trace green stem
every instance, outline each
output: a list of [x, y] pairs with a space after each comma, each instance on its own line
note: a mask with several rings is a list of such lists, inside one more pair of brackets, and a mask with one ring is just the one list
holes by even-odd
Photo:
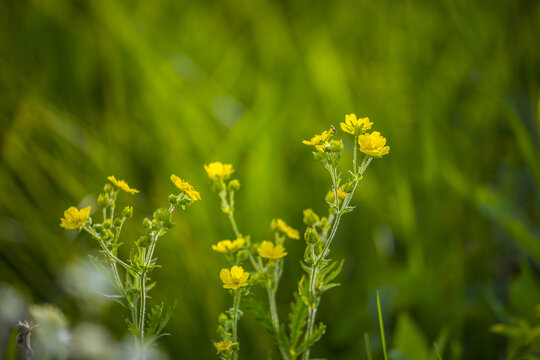
[[280, 258], [276, 262], [274, 266], [272, 283], [266, 286], [272, 322], [276, 336], [276, 340], [283, 360], [288, 360], [288, 353], [281, 340], [280, 333], [280, 326], [279, 315], [277, 310], [276, 299], [276, 295], [279, 284], [279, 280], [281, 276], [281, 270], [283, 262]]
[[[233, 343], [237, 343], [237, 335], [238, 319], [238, 315], [240, 304], [241, 296], [239, 288], [234, 290], [233, 307], [233, 313], [234, 311], [233, 318], [232, 333], [233, 339]], [[236, 349], [233, 353], [233, 360], [237, 360], [238, 358], [238, 352]]]
[[[363, 161], [358, 172], [355, 172], [355, 181], [352, 191], [348, 193], [336, 214], [328, 239], [324, 243], [323, 248], [321, 252], [317, 257], [310, 274], [309, 286], [309, 290], [311, 301], [311, 305], [308, 310], [308, 320], [305, 338], [305, 343], [306, 349], [303, 358], [305, 360], [309, 360], [310, 350], [308, 343], [313, 333], [318, 307], [320, 303], [320, 298], [316, 291], [316, 284], [319, 273], [321, 263], [326, 257], [330, 249], [330, 246], [337, 232], [341, 218], [348, 206], [363, 174], [369, 165], [373, 157], [366, 156]], [[330, 172], [336, 197], [335, 198], [336, 204], [338, 204], [337, 187], [338, 180], [336, 174], [335, 167]]]
[[141, 288], [140, 293], [141, 299], [140, 322], [139, 321], [140, 331], [140, 337], [141, 355], [143, 360], [145, 359], [145, 341], [144, 334], [145, 322], [146, 300], [147, 297], [146, 292], [146, 272], [143, 272], [140, 279], [141, 283]]
[[138, 273], [134, 268], [121, 260], [117, 257], [108, 249], [103, 241], [99, 236], [99, 235], [94, 232], [88, 225], [86, 225], [82, 228], [86, 231], [96, 239], [100, 244], [102, 248], [105, 252], [110, 258], [124, 267], [136, 273]]
[[358, 145], [358, 135], [356, 135], [354, 136], [353, 153], [353, 173], [356, 174], [357, 168], [357, 155], [358, 149], [357, 151]]

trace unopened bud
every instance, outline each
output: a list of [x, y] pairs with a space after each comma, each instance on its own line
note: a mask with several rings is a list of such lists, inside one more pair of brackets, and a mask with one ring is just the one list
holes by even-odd
[[317, 233], [313, 228], [309, 227], [307, 227], [305, 232], [304, 234], [304, 238], [307, 244], [313, 245], [319, 242], [319, 237]]
[[233, 179], [228, 183], [228, 187], [229, 191], [238, 191], [240, 188], [240, 183], [237, 179]]
[[106, 229], [109, 229], [112, 225], [112, 221], [109, 219], [108, 219], [103, 223], [103, 227]]
[[221, 325], [225, 325], [226, 321], [227, 323], [228, 317], [225, 313], [221, 313], [218, 318], [218, 323]]
[[304, 217], [303, 218], [304, 223], [309, 226], [312, 227], [319, 221], [319, 217], [310, 207], [309, 209], [305, 209], [303, 212]]
[[319, 152], [313, 152], [313, 156], [314, 160], [318, 160], [317, 161], [323, 160], [324, 156], [324, 154]]
[[248, 257], [248, 251], [246, 250], [242, 250], [238, 252], [237, 256], [239, 260], [246, 260]]
[[106, 193], [110, 193], [113, 189], [112, 185], [109, 183], [108, 183], [104, 185], [104, 187], [103, 191]]
[[133, 207], [131, 206], [127, 206], [123, 209], [122, 213], [124, 217], [129, 217], [131, 218], [133, 214]]
[[117, 217], [114, 221], [114, 226], [117, 227], [121, 226], [122, 222], [122, 219], [118, 218]]
[[100, 206], [105, 207], [109, 205], [110, 200], [109, 193], [100, 193], [98, 197], [98, 203]]
[[354, 183], [351, 181], [343, 185], [342, 189], [345, 193], [349, 193], [353, 191], [354, 187]]
[[150, 229], [152, 224], [150, 220], [147, 218], [146, 217], [143, 221], [143, 225], [144, 229]]
[[332, 152], [341, 152], [343, 149], [343, 144], [342, 140], [333, 140], [331, 141], [331, 145], [330, 147]]

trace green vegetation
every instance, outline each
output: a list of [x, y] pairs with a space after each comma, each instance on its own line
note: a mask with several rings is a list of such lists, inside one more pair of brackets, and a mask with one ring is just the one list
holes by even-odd
[[[391, 153], [371, 164], [353, 197], [354, 215], [344, 216], [332, 247], [331, 259], [345, 259], [338, 287], [325, 294], [316, 318], [327, 325], [326, 333], [312, 349], [313, 355], [330, 359], [384, 359], [376, 295], [379, 289], [388, 359], [459, 359], [538, 358], [536, 305], [540, 302], [540, 125], [540, 3], [533, 1], [343, 1], [317, 2], [295, 1], [84, 1], [24, 0], [0, 2], [0, 221], [0, 357], [15, 358], [13, 330], [18, 320], [31, 320], [29, 304], [51, 303], [58, 309], [39, 312], [45, 318], [53, 313], [64, 332], [67, 325], [77, 348], [98, 351], [77, 340], [85, 338], [117, 349], [127, 336], [125, 323], [118, 321], [121, 305], [103, 298], [98, 292], [110, 293], [100, 278], [88, 278], [88, 254], [99, 255], [99, 244], [90, 236], [58, 227], [64, 210], [71, 206], [99, 208], [95, 202], [104, 179], [113, 174], [142, 191], [129, 201], [120, 199], [119, 209], [131, 204], [137, 210], [122, 234], [124, 245], [118, 249], [119, 259], [128, 259], [135, 241], [144, 233], [143, 223], [171, 192], [170, 174], [176, 173], [195, 187], [203, 200], [188, 208], [155, 250], [160, 266], [152, 271], [151, 305], [177, 300], [177, 305], [163, 332], [174, 334], [157, 340], [157, 348], [172, 359], [217, 359], [214, 346], [216, 319], [232, 302], [218, 275], [224, 265], [210, 246], [224, 239], [235, 239], [226, 216], [219, 214], [220, 198], [214, 194], [202, 165], [217, 161], [234, 164], [242, 189], [235, 196], [235, 219], [255, 243], [266, 239], [270, 220], [280, 217], [296, 230], [302, 228], [302, 210], [311, 206], [317, 214], [325, 213], [329, 176], [300, 141], [334, 125], [337, 129], [345, 114], [371, 117], [391, 147]], [[273, 338], [247, 310], [238, 324], [242, 359], [280, 359]], [[286, 260], [276, 296], [277, 312], [286, 319], [303, 270], [299, 263]], [[287, 241], [288, 259], [302, 259], [305, 242]], [[32, 332], [32, 349], [39, 354], [39, 327]], [[343, 152], [342, 163], [351, 164], [350, 152]], [[352, 138], [343, 137], [345, 149], [352, 149]], [[264, 288], [254, 294], [265, 300]]]

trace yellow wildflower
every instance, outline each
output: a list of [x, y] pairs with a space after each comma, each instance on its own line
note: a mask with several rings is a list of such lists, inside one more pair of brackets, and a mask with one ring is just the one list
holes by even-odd
[[360, 151], [367, 155], [375, 157], [381, 157], [389, 153], [390, 146], [385, 146], [386, 142], [386, 138], [380, 135], [380, 132], [375, 131], [370, 134], [364, 134], [359, 136], [358, 140], [360, 147]]
[[326, 131], [325, 132], [324, 130], [322, 134], [317, 134], [312, 137], [311, 140], [303, 140], [302, 143], [306, 145], [318, 145], [322, 142], [326, 141], [331, 135], [333, 131], [334, 130], [330, 129]]
[[[329, 190], [327, 194], [325, 200], [330, 203], [334, 203], [335, 199], [335, 195], [333, 190]], [[343, 187], [339, 187], [338, 190], [338, 196], [339, 200], [343, 200], [346, 196], [347, 194], [343, 189]]]
[[109, 175], [108, 180], [112, 183], [117, 187], [124, 191], [129, 193], [133, 195], [139, 192], [139, 190], [134, 189], [130, 188], [126, 181], [122, 180], [117, 180], [114, 176], [110, 176]]
[[205, 169], [209, 178], [213, 180], [227, 180], [234, 171], [232, 164], [224, 164], [220, 162], [213, 162], [209, 164], [204, 166]]
[[214, 344], [218, 352], [222, 352], [231, 349], [232, 345], [232, 343], [228, 341], [224, 340], [226, 341], [219, 342]]
[[217, 245], [212, 245], [213, 250], [224, 254], [228, 254], [233, 253], [237, 251], [243, 247], [245, 243], [245, 239], [243, 238], [239, 238], [233, 241], [229, 240], [224, 240], [217, 243]]
[[278, 259], [283, 257], [287, 255], [287, 253], [282, 245], [274, 245], [274, 243], [269, 241], [263, 241], [259, 247], [257, 249], [260, 256], [265, 258], [272, 259]]
[[198, 191], [195, 190], [194, 187], [174, 174], [173, 173], [170, 177], [170, 178], [173, 183], [177, 188], [186, 193], [186, 194], [192, 201], [196, 201], [201, 200], [201, 197]]
[[273, 219], [271, 223], [271, 227], [273, 231], [280, 231], [286, 234], [289, 238], [294, 239], [298, 239], [300, 238], [299, 233], [298, 231], [291, 227], [284, 221], [283, 220], [278, 218], [279, 219]]
[[61, 222], [60, 226], [66, 229], [70, 229], [71, 230], [80, 228], [84, 226], [90, 215], [91, 208], [92, 207], [88, 206], [80, 210], [72, 206], [67, 209], [64, 213], [64, 218], [61, 218]]
[[247, 280], [250, 274], [244, 270], [241, 266], [235, 266], [230, 269], [222, 269], [220, 273], [220, 277], [223, 283], [224, 283], [223, 288], [230, 289], [237, 289], [244, 286], [248, 286]]
[[368, 117], [362, 118], [357, 119], [355, 114], [351, 114], [345, 116], [345, 122], [340, 123], [342, 130], [346, 132], [354, 135], [357, 129], [361, 129], [362, 133], [370, 129], [373, 122], [370, 122]]

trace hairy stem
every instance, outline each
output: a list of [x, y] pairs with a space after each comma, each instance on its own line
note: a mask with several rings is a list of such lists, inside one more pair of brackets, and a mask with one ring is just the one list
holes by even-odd
[[[233, 322], [232, 329], [233, 343], [237, 343], [237, 335], [238, 319], [238, 315], [240, 304], [241, 297], [240, 290], [236, 289], [235, 291], [234, 289], [233, 308]], [[236, 349], [233, 353], [233, 359], [236, 360], [238, 359], [238, 352]]]
[[[355, 178], [353, 188], [351, 192], [347, 194], [338, 210], [329, 235], [324, 244], [321, 252], [317, 257], [311, 270], [309, 282], [309, 290], [311, 302], [308, 312], [308, 320], [305, 337], [305, 343], [306, 349], [303, 356], [303, 360], [309, 360], [310, 352], [308, 344], [313, 332], [316, 319], [316, 315], [320, 301], [320, 296], [317, 294], [316, 287], [321, 264], [326, 257], [330, 249], [330, 245], [335, 237], [342, 216], [345, 212], [364, 173], [373, 158], [366, 155], [359, 169], [354, 171]], [[336, 176], [336, 172], [335, 167], [330, 170], [331, 176], [335, 193], [336, 206], [338, 204], [337, 187], [338, 180]], [[355, 160], [356, 156], [354, 156], [354, 167], [356, 167]], [[356, 145], [354, 150], [356, 155]]]

